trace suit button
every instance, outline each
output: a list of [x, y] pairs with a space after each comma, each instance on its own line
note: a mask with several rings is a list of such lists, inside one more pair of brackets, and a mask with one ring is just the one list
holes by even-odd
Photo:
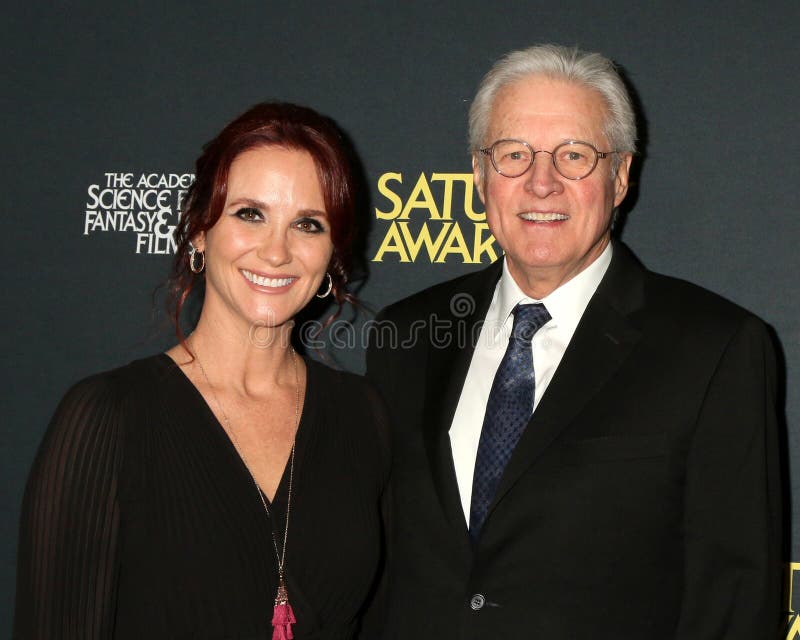
[[474, 594], [470, 600], [470, 606], [472, 610], [477, 611], [483, 607], [485, 603], [485, 597], [481, 594]]

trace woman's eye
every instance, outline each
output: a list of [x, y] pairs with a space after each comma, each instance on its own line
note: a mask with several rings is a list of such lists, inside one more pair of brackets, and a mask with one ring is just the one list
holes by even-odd
[[255, 222], [261, 220], [262, 216], [260, 212], [256, 209], [251, 207], [243, 208], [236, 211], [234, 215], [247, 222]]
[[318, 233], [323, 231], [324, 229], [322, 225], [318, 220], [311, 218], [304, 218], [296, 222], [296, 227], [301, 231], [308, 233]]

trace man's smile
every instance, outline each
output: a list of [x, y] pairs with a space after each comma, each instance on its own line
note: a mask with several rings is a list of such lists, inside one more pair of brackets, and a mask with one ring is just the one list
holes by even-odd
[[552, 212], [524, 212], [517, 215], [522, 219], [531, 222], [541, 223], [546, 222], [554, 222], [568, 220], [570, 216], [564, 213]]

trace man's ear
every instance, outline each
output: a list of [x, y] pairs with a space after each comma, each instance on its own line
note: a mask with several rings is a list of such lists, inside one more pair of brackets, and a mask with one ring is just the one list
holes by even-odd
[[472, 156], [473, 181], [478, 193], [480, 199], [485, 208], [484, 185], [484, 168], [482, 163], [482, 159], [477, 153], [473, 153]]
[[614, 208], [618, 207], [623, 201], [628, 191], [630, 169], [632, 162], [633, 154], [629, 153], [621, 154], [621, 161], [614, 178], [615, 188]]

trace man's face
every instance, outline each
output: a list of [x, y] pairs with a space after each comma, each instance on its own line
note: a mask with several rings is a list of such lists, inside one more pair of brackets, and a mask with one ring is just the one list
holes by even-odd
[[[474, 180], [480, 197], [485, 206], [489, 228], [505, 252], [510, 272], [523, 291], [535, 298], [541, 298], [582, 271], [598, 257], [609, 242], [612, 211], [626, 196], [631, 155], [625, 154], [615, 177], [611, 172], [612, 156], [599, 160], [593, 172], [581, 180], [567, 180], [556, 171], [550, 154], [538, 153], [528, 172], [516, 178], [508, 178], [495, 171], [488, 157], [476, 154], [473, 159]], [[490, 146], [495, 140], [511, 138], [527, 141], [535, 150], [551, 151], [560, 143], [572, 140], [588, 142], [601, 152], [612, 150], [602, 130], [607, 111], [600, 93], [584, 86], [540, 76], [531, 76], [503, 88], [495, 99], [484, 146]]]

